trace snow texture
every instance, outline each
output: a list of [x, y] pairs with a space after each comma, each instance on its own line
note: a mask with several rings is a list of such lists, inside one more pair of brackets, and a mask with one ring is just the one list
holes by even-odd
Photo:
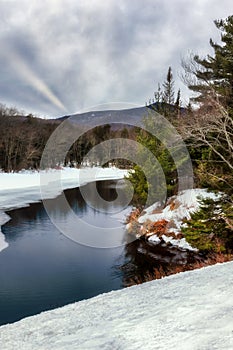
[[[31, 203], [39, 202], [41, 199], [41, 182], [46, 180], [49, 182], [51, 179], [51, 184], [47, 183], [43, 190], [43, 199], [54, 198], [60, 194], [62, 190], [81, 186], [93, 181], [108, 180], [108, 179], [115, 180], [122, 179], [128, 173], [127, 170], [121, 170], [113, 167], [109, 168], [99, 168], [95, 167], [91, 168], [78, 169], [72, 168], [63, 168], [59, 170], [50, 170], [38, 172], [36, 171], [24, 171], [17, 173], [6, 173], [0, 172], [0, 252], [9, 246], [5, 239], [1, 231], [1, 226], [11, 219], [4, 211], [27, 206]], [[60, 180], [61, 186], [53, 185], [54, 178], [56, 181]]]
[[205, 189], [190, 189], [181, 192], [176, 196], [170, 198], [170, 201], [173, 201], [175, 205], [175, 208], [171, 210], [170, 205], [166, 205], [165, 208], [158, 213], [153, 214], [153, 211], [159, 207], [160, 203], [155, 203], [151, 206], [145, 210], [145, 214], [139, 217], [138, 222], [143, 224], [146, 220], [157, 221], [163, 219], [167, 220], [171, 220], [177, 221], [178, 227], [179, 229], [180, 225], [180, 219], [186, 218], [190, 220], [190, 213], [197, 211], [199, 207], [199, 203], [198, 199], [199, 197], [204, 198], [210, 198], [215, 199], [219, 197], [213, 192], [209, 192]]
[[[141, 215], [138, 219], [138, 222], [143, 225], [147, 221], [155, 222], [164, 219], [173, 224], [169, 231], [177, 234], [181, 232], [181, 227], [184, 219], [189, 219], [191, 218], [190, 214], [198, 210], [200, 206], [199, 198], [204, 198], [202, 199], [208, 198], [217, 199], [222, 194], [216, 194], [212, 192], [209, 192], [205, 189], [191, 189], [180, 192], [178, 195], [169, 198], [167, 205], [160, 211], [161, 203], [155, 203], [151, 206], [145, 210], [145, 214]], [[167, 236], [163, 235], [162, 237], [165, 242], [181, 248], [195, 251], [196, 249], [192, 247], [184, 238], [180, 239], [175, 239], [171, 236]], [[151, 235], [148, 239], [151, 243], [158, 244], [160, 240], [157, 235]]]
[[28, 318], [13, 324], [0, 327], [0, 342], [2, 350], [35, 350], [39, 349], [74, 350], [79, 349], [132, 350], [136, 349], [157, 350], [177, 349], [182, 350], [233, 350], [233, 344], [233, 262], [230, 262], [174, 275], [161, 279], [102, 295]]

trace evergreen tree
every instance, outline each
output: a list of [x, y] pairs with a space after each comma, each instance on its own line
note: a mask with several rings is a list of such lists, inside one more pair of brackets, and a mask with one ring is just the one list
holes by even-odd
[[170, 105], [174, 104], [174, 84], [172, 70], [170, 66], [168, 69], [166, 81], [163, 84], [164, 89], [163, 96], [163, 102]]
[[233, 186], [232, 165], [233, 143], [233, 40], [233, 16], [230, 16], [225, 19], [213, 21], [221, 33], [221, 42], [219, 45], [210, 38], [210, 44], [214, 52], [212, 56], [208, 54], [204, 59], [198, 55], [194, 55], [189, 62], [183, 63], [186, 72], [185, 81], [190, 89], [199, 95], [192, 99], [199, 103], [199, 108], [192, 112], [192, 119], [186, 120], [185, 131], [182, 136], [186, 138], [187, 142], [192, 148], [191, 153], [196, 147], [195, 156], [199, 153], [200, 157], [195, 157], [195, 163], [199, 165], [195, 169], [199, 185], [231, 193]]
[[[175, 165], [172, 157], [165, 145], [156, 137], [142, 129], [140, 129], [137, 136], [137, 141], [139, 145], [137, 157], [137, 164], [133, 169], [128, 178], [134, 186], [134, 204], [145, 205], [145, 201], [149, 205], [157, 201], [163, 201], [165, 192], [169, 196], [174, 194], [176, 190], [176, 186], [177, 174]], [[148, 116], [144, 118], [144, 124], [147, 130], [151, 130], [152, 132], [160, 128], [156, 117], [156, 113], [151, 112]], [[164, 131], [160, 132], [164, 134]]]
[[181, 93], [180, 88], [177, 93], [177, 95], [175, 103], [175, 107], [177, 115], [178, 118], [180, 115], [181, 99]]
[[188, 220], [182, 230], [183, 233], [187, 241], [194, 247], [195, 247], [204, 253], [215, 252], [219, 253], [222, 252], [232, 253], [233, 247], [233, 229], [232, 198], [223, 195], [220, 199], [214, 200], [209, 198], [200, 200], [201, 205], [199, 210], [191, 215], [191, 220]]
[[158, 84], [158, 89], [154, 94], [155, 99], [155, 103], [159, 104], [157, 105], [161, 104], [163, 96], [163, 93], [159, 82]]
[[168, 70], [166, 79], [162, 85], [162, 88], [159, 82], [157, 91], [155, 91], [153, 99], [149, 99], [148, 103], [146, 103], [146, 106], [172, 120], [174, 117], [179, 116], [180, 112], [181, 97], [180, 90], [178, 90], [176, 101], [175, 100], [174, 96], [175, 96], [173, 75], [171, 67], [169, 67]]
[[181, 93], [179, 88], [177, 95], [175, 103], [175, 106], [178, 108], [180, 108], [181, 102]]
[[214, 56], [208, 55], [204, 58], [202, 58], [198, 55], [193, 55], [193, 62], [189, 66], [189, 73], [193, 73], [196, 78], [196, 82], [190, 82], [189, 87], [192, 90], [199, 93], [199, 97], [193, 98], [197, 101], [201, 101], [209, 95], [217, 94], [218, 98], [223, 102], [225, 106], [233, 108], [233, 17], [232, 15], [224, 20], [215, 20], [214, 22], [216, 26], [221, 32], [221, 45], [216, 43], [210, 38], [210, 44], [214, 51]]

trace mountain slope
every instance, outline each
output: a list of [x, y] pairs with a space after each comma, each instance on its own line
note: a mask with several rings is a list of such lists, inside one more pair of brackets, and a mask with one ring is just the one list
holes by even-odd
[[125, 124], [126, 123], [130, 124], [141, 123], [143, 117], [148, 115], [148, 107], [139, 107], [137, 108], [118, 110], [91, 111], [83, 113], [70, 115], [62, 117], [57, 119], [63, 121], [69, 118], [75, 122], [80, 125], [91, 125], [97, 123], [101, 125], [106, 123], [110, 124], [115, 123], [121, 123]]

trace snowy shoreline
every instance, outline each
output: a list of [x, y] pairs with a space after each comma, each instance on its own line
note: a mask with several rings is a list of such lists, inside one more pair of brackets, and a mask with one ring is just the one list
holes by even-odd
[[[216, 194], [212, 192], [209, 192], [205, 189], [200, 189], [196, 188], [182, 191], [176, 195], [168, 199], [166, 205], [161, 208], [161, 204], [157, 202], [144, 210], [142, 214], [137, 217], [133, 217], [126, 227], [129, 233], [131, 233], [133, 225], [136, 221], [137, 227], [137, 232], [136, 237], [139, 238], [143, 236], [151, 243], [155, 245], [159, 244], [162, 242], [167, 243], [179, 248], [192, 251], [198, 251], [194, 248], [186, 241], [181, 232], [181, 229], [183, 225], [183, 220], [185, 219], [189, 220], [191, 218], [191, 214], [197, 211], [200, 207], [199, 199], [205, 199], [209, 198], [215, 200], [219, 198], [222, 194]], [[156, 230], [156, 224], [160, 224], [164, 224], [159, 233]]]
[[233, 348], [233, 300], [232, 296], [233, 276], [232, 272], [233, 262], [229, 262], [191, 271], [184, 272], [161, 279], [101, 295], [27, 318], [16, 323], [0, 327], [0, 341], [2, 350], [25, 350], [54, 349], [58, 350], [91, 349], [118, 349], [131, 350], [142, 349], [153, 350], [174, 349], [185, 350], [212, 349], [225, 350]]
[[[176, 347], [180, 350], [214, 349], [225, 350], [233, 348], [233, 300], [232, 296], [233, 276], [232, 272], [233, 262], [229, 262], [181, 273], [154, 281], [116, 291], [99, 295], [93, 298], [68, 305], [33, 316], [25, 318], [16, 323], [0, 326], [0, 339], [1, 349], [5, 350], [54, 349], [58, 350], [89, 349], [118, 349], [131, 350], [143, 348], [150, 350], [172, 349]], [[11, 218], [3, 211], [24, 206], [41, 200], [40, 185], [40, 173], [8, 174], [0, 173], [0, 226]], [[139, 220], [142, 224], [148, 220], [159, 220], [173, 216], [176, 226], [173, 231], [179, 230], [181, 221], [185, 213], [187, 219], [192, 211], [198, 209], [197, 195], [203, 194], [203, 190], [186, 190], [178, 196], [180, 206], [176, 206], [171, 210], [167, 207], [157, 213], [156, 203], [146, 210]], [[63, 189], [78, 187], [92, 181], [122, 179], [128, 171], [114, 169], [87, 169], [83, 181], [77, 180], [79, 169], [65, 169], [61, 171], [61, 181]], [[48, 185], [48, 199], [59, 194], [58, 188]], [[0, 251], [8, 247], [0, 231]]]
[[[54, 198], [60, 194], [63, 190], [82, 186], [90, 182], [105, 180], [121, 180], [129, 171], [115, 168], [106, 168], [94, 167], [92, 168], [77, 169], [75, 168], [63, 168], [58, 170], [40, 171], [42, 172], [30, 171], [25, 171], [17, 173], [6, 173], [0, 172], [0, 252], [8, 247], [8, 243], [5, 241], [5, 237], [1, 231], [1, 226], [11, 219], [5, 212], [10, 210], [27, 206], [32, 203], [39, 202], [43, 199]], [[41, 187], [43, 184], [43, 198], [41, 194]], [[44, 183], [45, 179], [47, 182], [45, 187]], [[52, 182], [55, 181], [55, 186]], [[59, 187], [56, 183], [59, 182]]]

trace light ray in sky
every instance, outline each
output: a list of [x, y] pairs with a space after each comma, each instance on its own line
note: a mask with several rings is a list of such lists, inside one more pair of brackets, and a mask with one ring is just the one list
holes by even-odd
[[20, 78], [26, 82], [32, 87], [39, 92], [53, 105], [59, 109], [64, 112], [67, 112], [67, 109], [62, 102], [54, 93], [51, 89], [37, 74], [21, 56], [16, 51], [8, 47], [4, 49], [5, 53], [5, 57], [9, 60], [9, 56], [11, 58], [10, 62], [12, 66]]

